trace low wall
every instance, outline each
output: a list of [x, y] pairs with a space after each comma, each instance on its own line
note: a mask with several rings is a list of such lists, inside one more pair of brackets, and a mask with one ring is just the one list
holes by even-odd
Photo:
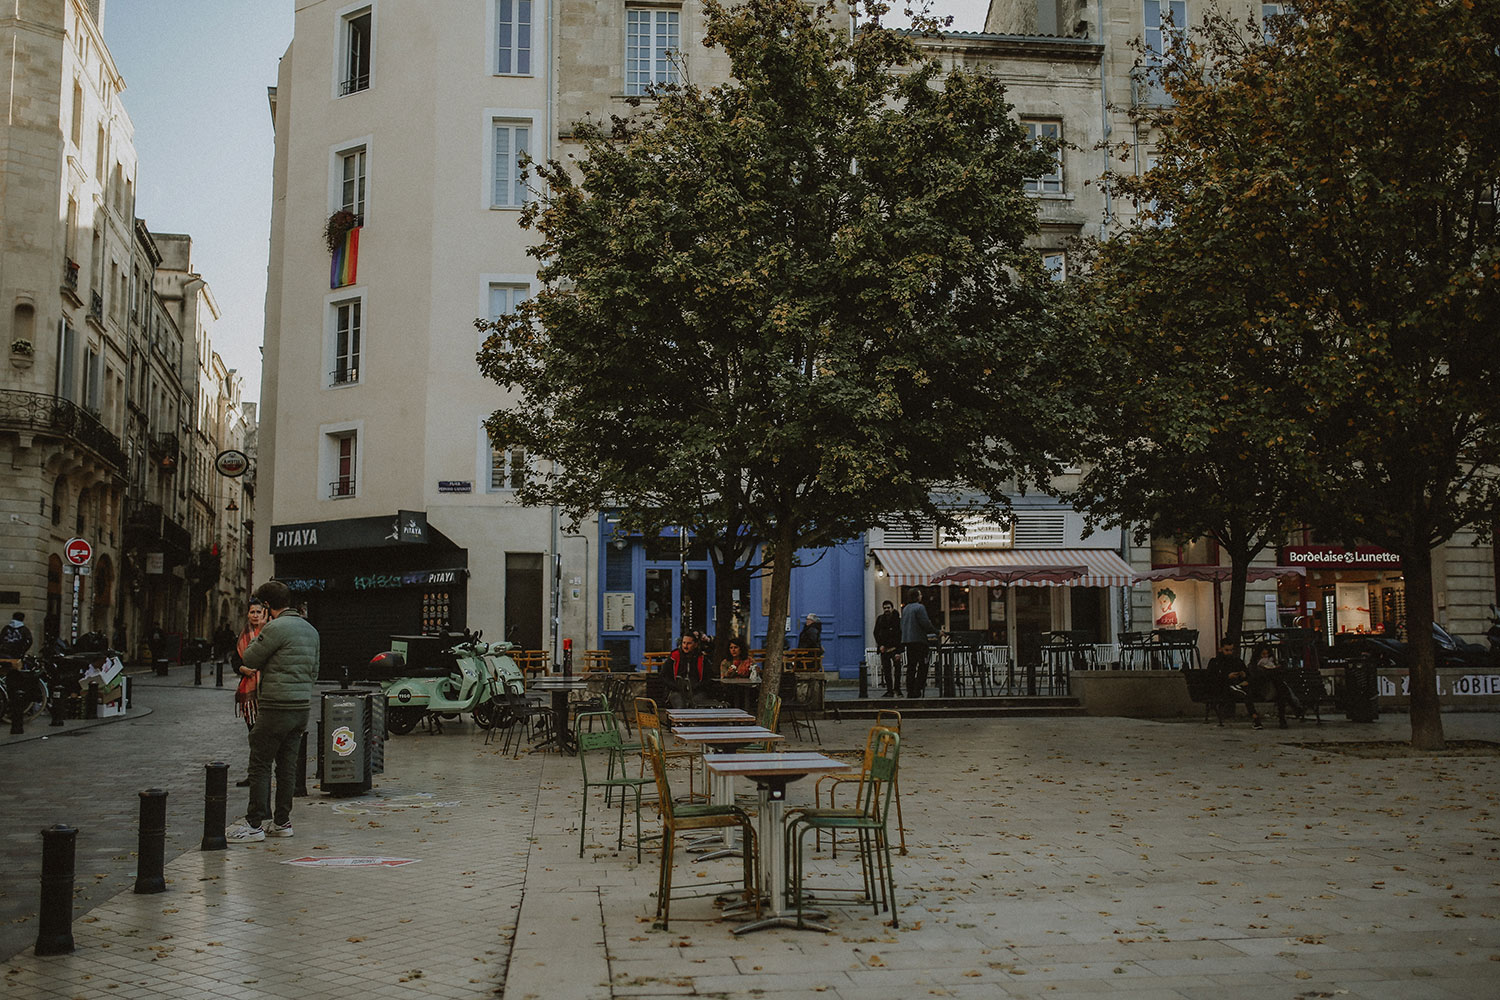
[[[1123, 671], [1075, 671], [1070, 675], [1071, 693], [1079, 698], [1088, 715], [1142, 718], [1176, 718], [1202, 715], [1204, 708], [1189, 699], [1185, 680], [1179, 671], [1161, 670], [1141, 670]], [[1437, 682], [1443, 712], [1500, 711], [1500, 671], [1485, 672], [1460, 668], [1439, 668]], [[1410, 705], [1408, 672], [1400, 669], [1379, 670], [1380, 710], [1405, 712]], [[1342, 692], [1342, 670], [1323, 670], [1325, 685], [1332, 685], [1336, 695]], [[1331, 714], [1336, 710], [1324, 707], [1325, 714]]]

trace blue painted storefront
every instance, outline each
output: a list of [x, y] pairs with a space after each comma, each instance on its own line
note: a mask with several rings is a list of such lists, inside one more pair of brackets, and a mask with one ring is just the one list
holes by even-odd
[[[638, 667], [644, 653], [672, 649], [684, 629], [699, 629], [717, 637], [721, 630], [713, 609], [715, 578], [705, 550], [689, 536], [686, 545], [673, 528], [654, 538], [617, 534], [607, 513], [600, 515], [599, 598], [600, 646], [613, 652], [616, 668], [626, 662]], [[840, 677], [856, 677], [867, 643], [864, 615], [865, 544], [862, 538], [835, 547], [799, 552], [801, 565], [794, 568], [791, 581], [789, 646], [794, 645], [807, 613], [816, 614], [821, 621], [825, 671], [837, 670]], [[770, 583], [769, 576], [741, 580], [739, 607], [749, 615], [748, 636], [752, 648], [764, 648], [767, 636], [766, 610]]]

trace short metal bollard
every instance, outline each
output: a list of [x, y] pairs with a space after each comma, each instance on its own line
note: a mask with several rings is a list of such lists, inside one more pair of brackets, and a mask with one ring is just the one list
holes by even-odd
[[51, 720], [49, 725], [53, 727], [63, 727], [67, 709], [67, 697], [61, 692], [60, 686], [52, 691], [50, 710], [51, 710]]
[[34, 949], [36, 956], [68, 955], [75, 950], [71, 927], [74, 888], [76, 828], [59, 824], [41, 831], [43, 842], [40, 907], [38, 921], [38, 934]]
[[8, 689], [9, 701], [9, 711], [11, 719], [10, 735], [24, 735], [24, 716], [27, 705], [22, 689], [24, 679], [18, 670], [11, 670], [9, 677]]
[[100, 687], [97, 681], [90, 681], [86, 695], [86, 702], [84, 706], [83, 717], [87, 719], [98, 719], [98, 714]]
[[194, 686], [201, 686], [202, 682], [203, 664], [201, 660], [196, 660], [194, 667]]
[[227, 782], [228, 763], [215, 761], [205, 765], [206, 772], [203, 837], [200, 846], [200, 851], [226, 850]]
[[297, 778], [294, 793], [295, 797], [307, 797], [309, 794], [307, 782], [307, 764], [308, 760], [307, 743], [308, 738], [305, 729], [302, 734], [299, 751], [297, 767]]
[[157, 676], [165, 677], [168, 676], [170, 661], [166, 658], [157, 658], [154, 663], [154, 671]]
[[218, 660], [215, 664], [215, 686], [221, 688], [224, 686], [224, 672], [225, 664], [223, 660]]
[[138, 868], [134, 891], [137, 895], [165, 892], [164, 865], [167, 790], [153, 788], [140, 792], [140, 821], [138, 843]]
[[858, 682], [858, 698], [863, 699], [868, 698], [868, 661], [862, 660], [859, 665]]

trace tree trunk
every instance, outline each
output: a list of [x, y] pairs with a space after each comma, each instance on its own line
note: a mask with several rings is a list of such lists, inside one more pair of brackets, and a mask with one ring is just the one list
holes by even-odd
[[1432, 563], [1431, 550], [1424, 537], [1404, 545], [1401, 554], [1407, 610], [1407, 641], [1410, 677], [1410, 713], [1413, 748], [1421, 750], [1440, 750], [1446, 748], [1437, 689], [1435, 645], [1432, 638], [1433, 608]]
[[796, 550], [795, 529], [785, 519], [778, 519], [772, 559], [771, 587], [767, 618], [766, 659], [761, 672], [762, 681], [760, 703], [762, 710], [768, 703], [769, 695], [779, 692], [785, 644], [785, 625], [789, 607], [790, 581], [793, 559]]
[[1239, 640], [1243, 625], [1248, 572], [1251, 556], [1237, 549], [1230, 551], [1231, 561], [1231, 586], [1228, 610], [1225, 622], [1224, 636], [1216, 637], [1216, 644], [1226, 640], [1231, 641], [1235, 644], [1237, 652], [1243, 655], [1243, 651], [1239, 649]]

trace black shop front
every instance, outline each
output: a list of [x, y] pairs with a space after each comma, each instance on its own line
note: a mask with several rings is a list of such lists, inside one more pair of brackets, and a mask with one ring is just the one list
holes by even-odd
[[309, 619], [321, 636], [320, 679], [340, 680], [343, 667], [365, 663], [377, 653], [388, 649], [390, 635], [433, 634], [443, 630], [462, 631], [466, 623], [467, 604], [468, 552], [430, 526], [423, 511], [399, 511], [393, 515], [272, 526], [270, 550], [275, 562], [275, 578], [291, 587], [294, 605], [305, 603]]

